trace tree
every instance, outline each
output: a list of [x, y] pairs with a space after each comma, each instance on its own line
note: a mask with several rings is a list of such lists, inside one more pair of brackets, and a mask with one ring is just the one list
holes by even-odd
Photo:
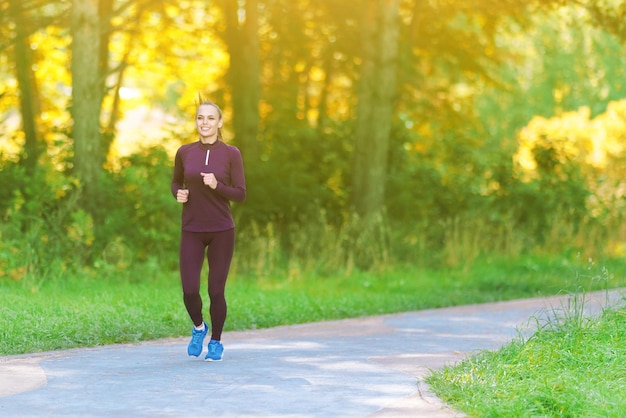
[[97, 205], [97, 194], [103, 159], [100, 135], [100, 115], [103, 96], [104, 92], [101, 87], [100, 51], [101, 37], [98, 0], [73, 0], [71, 14], [72, 54], [71, 61], [72, 85], [72, 102], [71, 111], [73, 122], [72, 136], [74, 143], [74, 152], [73, 165], [74, 171], [81, 182], [83, 194], [83, 207], [94, 209]]
[[10, 0], [10, 10], [15, 24], [16, 32], [14, 44], [15, 68], [20, 94], [20, 107], [22, 123], [25, 139], [23, 163], [28, 174], [32, 175], [36, 167], [38, 158], [40, 153], [40, 149], [36, 119], [39, 112], [37, 104], [37, 85], [32, 63], [32, 56], [28, 41], [28, 23], [24, 13], [23, 3], [18, 0]]
[[362, 35], [361, 42], [363, 54], [361, 61], [354, 148], [354, 164], [352, 174], [351, 200], [354, 208], [360, 216], [367, 217], [380, 213], [384, 205], [385, 188], [389, 142], [392, 123], [396, 85], [398, 54], [399, 24], [399, 0], [377, 0], [366, 2], [362, 24]]
[[[224, 37], [230, 57], [230, 62], [227, 77], [231, 89], [233, 113], [233, 127], [236, 141], [247, 159], [251, 160], [258, 159], [259, 153], [258, 133], [259, 129], [259, 104], [261, 92], [260, 75], [259, 46], [258, 0], [246, 0], [244, 5], [240, 6], [240, 2], [225, 0], [222, 3], [226, 25], [224, 33]], [[245, 19], [240, 23], [239, 15], [245, 15]]]

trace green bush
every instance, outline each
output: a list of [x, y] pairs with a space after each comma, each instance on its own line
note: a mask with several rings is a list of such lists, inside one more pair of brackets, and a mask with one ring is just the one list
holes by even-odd
[[121, 160], [119, 170], [107, 172], [103, 181], [102, 192], [105, 197], [105, 204], [100, 208], [98, 217], [104, 220], [96, 229], [98, 241], [97, 250], [105, 254], [114, 247], [119, 251], [124, 247], [138, 260], [146, 260], [152, 257], [160, 258], [165, 255], [177, 254], [180, 225], [180, 206], [171, 195], [170, 186], [172, 171], [172, 158], [164, 148], [153, 147], [141, 150]]

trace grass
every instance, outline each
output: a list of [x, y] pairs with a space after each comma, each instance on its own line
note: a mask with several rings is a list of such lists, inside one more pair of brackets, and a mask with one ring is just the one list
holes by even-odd
[[481, 417], [619, 417], [626, 409], [626, 398], [622, 392], [626, 381], [626, 311], [624, 305], [605, 307], [600, 317], [589, 317], [584, 314], [584, 294], [571, 296], [572, 301], [564, 313], [557, 313], [545, 323], [539, 324], [536, 332], [529, 338], [520, 337], [497, 351], [482, 351], [455, 365], [446, 367], [432, 373], [427, 380], [436, 394], [454, 407], [470, 416]]
[[[278, 277], [255, 278], [235, 272], [231, 275], [227, 288], [229, 308], [225, 331], [272, 327], [282, 325], [417, 310], [421, 309], [555, 294], [579, 285], [566, 279], [582, 270], [589, 279], [585, 290], [597, 290], [606, 287], [607, 264], [612, 273], [611, 286], [618, 287], [626, 285], [626, 262], [620, 259], [606, 260], [601, 267], [581, 261], [576, 257], [536, 257], [511, 259], [477, 260], [470, 268], [426, 269], [400, 264], [377, 272], [361, 272], [354, 270], [349, 274], [339, 272], [322, 276], [301, 273], [296, 275], [286, 272]], [[110, 268], [94, 269], [62, 278], [38, 279], [28, 274], [20, 280], [0, 279], [0, 355], [27, 353], [183, 336], [188, 335], [190, 323], [183, 305], [177, 272], [163, 272], [157, 263], [145, 263], [120, 269]]]

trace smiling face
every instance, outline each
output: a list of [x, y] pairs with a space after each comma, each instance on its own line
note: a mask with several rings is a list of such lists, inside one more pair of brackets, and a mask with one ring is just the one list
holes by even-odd
[[223, 123], [221, 115], [218, 109], [214, 106], [210, 104], [202, 104], [197, 108], [196, 117], [196, 125], [198, 133], [200, 136], [200, 141], [204, 143], [213, 143], [217, 141], [218, 137], [219, 128], [221, 128]]

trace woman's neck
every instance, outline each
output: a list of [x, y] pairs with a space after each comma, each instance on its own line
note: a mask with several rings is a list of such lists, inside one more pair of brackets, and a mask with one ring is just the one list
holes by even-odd
[[211, 145], [215, 144], [218, 140], [218, 137], [216, 136], [214, 137], [200, 137], [200, 142], [203, 144], [207, 145]]

